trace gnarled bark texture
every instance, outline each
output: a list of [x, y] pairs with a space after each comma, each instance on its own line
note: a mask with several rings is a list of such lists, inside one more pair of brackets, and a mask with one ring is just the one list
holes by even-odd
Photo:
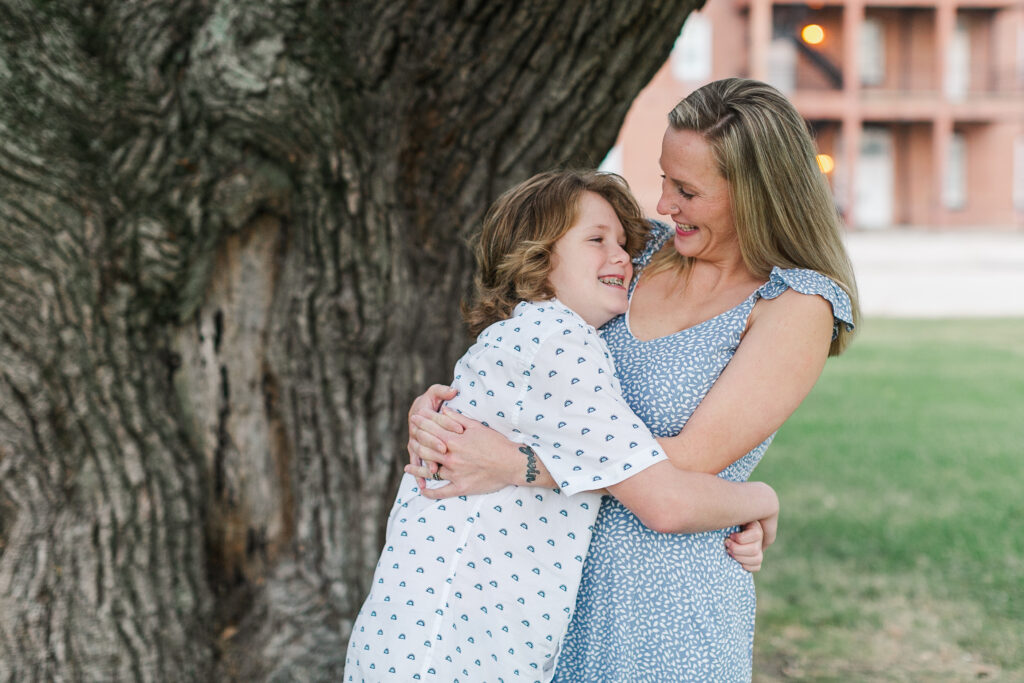
[[466, 289], [473, 263], [463, 243], [498, 192], [536, 171], [560, 164], [593, 166], [610, 146], [631, 100], [665, 58], [693, 1], [492, 1], [140, 0], [134, 2], [2, 0], [0, 18], [0, 680], [338, 680], [343, 667], [348, 629], [368, 586], [404, 451], [404, 416], [412, 396], [432, 381], [444, 381], [466, 343], [456, 305]]

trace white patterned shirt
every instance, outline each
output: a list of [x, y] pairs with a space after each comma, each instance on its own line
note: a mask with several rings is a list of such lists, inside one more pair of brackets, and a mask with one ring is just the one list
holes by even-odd
[[405, 474], [388, 521], [386, 540], [367, 599], [354, 624], [346, 660], [345, 681], [550, 681], [562, 640], [575, 607], [581, 572], [602, 495], [596, 492], [667, 458], [652, 435], [623, 399], [608, 349], [594, 328], [557, 300], [519, 303], [511, 318], [489, 326], [456, 365], [454, 385], [460, 392], [449, 406], [490, 426], [513, 441], [534, 446], [560, 489], [509, 486], [494, 493], [433, 501], [421, 495], [414, 478]]

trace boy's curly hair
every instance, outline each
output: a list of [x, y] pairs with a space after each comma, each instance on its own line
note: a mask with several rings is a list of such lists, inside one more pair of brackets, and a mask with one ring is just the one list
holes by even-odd
[[578, 220], [580, 200], [585, 192], [593, 192], [608, 201], [622, 223], [626, 238], [625, 249], [631, 258], [639, 254], [647, 240], [649, 225], [624, 179], [616, 174], [593, 171], [557, 170], [538, 174], [507, 191], [496, 200], [487, 213], [474, 247], [477, 265], [472, 301], [461, 308], [471, 335], [476, 336], [490, 324], [509, 317], [518, 302], [549, 299], [555, 295], [548, 282], [551, 266], [551, 254], [555, 244]]

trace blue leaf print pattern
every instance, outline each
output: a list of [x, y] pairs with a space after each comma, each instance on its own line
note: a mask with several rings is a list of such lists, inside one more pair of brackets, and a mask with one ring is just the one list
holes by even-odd
[[[562, 683], [583, 681], [716, 682], [750, 681], [756, 599], [752, 579], [724, 550], [724, 537], [734, 529], [694, 534], [659, 534], [644, 527], [634, 515], [612, 497], [604, 497], [584, 567], [576, 609], [559, 658], [555, 681]], [[775, 268], [766, 283], [738, 306], [705, 322], [665, 337], [640, 342], [630, 332], [626, 315], [612, 320], [601, 331], [610, 348], [627, 402], [656, 436], [673, 436], [680, 431], [734, 353], [755, 302], [761, 298], [775, 298], [788, 289], [824, 298], [832, 304], [836, 331], [841, 324], [853, 329], [850, 299], [836, 283], [812, 270]], [[746, 480], [771, 442], [771, 436], [719, 475], [735, 481]], [[655, 222], [653, 234], [643, 254], [635, 260], [638, 272], [673, 234], [670, 227]]]

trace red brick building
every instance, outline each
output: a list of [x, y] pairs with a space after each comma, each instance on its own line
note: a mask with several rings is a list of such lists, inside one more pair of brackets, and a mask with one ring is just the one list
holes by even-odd
[[1024, 3], [1020, 0], [838, 0], [792, 4], [766, 0], [710, 0], [703, 10], [690, 16], [670, 59], [634, 103], [606, 166], [624, 174], [652, 216], [658, 195], [658, 153], [667, 113], [681, 97], [705, 82], [729, 76], [746, 76], [770, 82], [788, 95], [813, 128], [837, 205], [850, 225], [860, 228], [903, 226], [920, 228], [1024, 230]]

